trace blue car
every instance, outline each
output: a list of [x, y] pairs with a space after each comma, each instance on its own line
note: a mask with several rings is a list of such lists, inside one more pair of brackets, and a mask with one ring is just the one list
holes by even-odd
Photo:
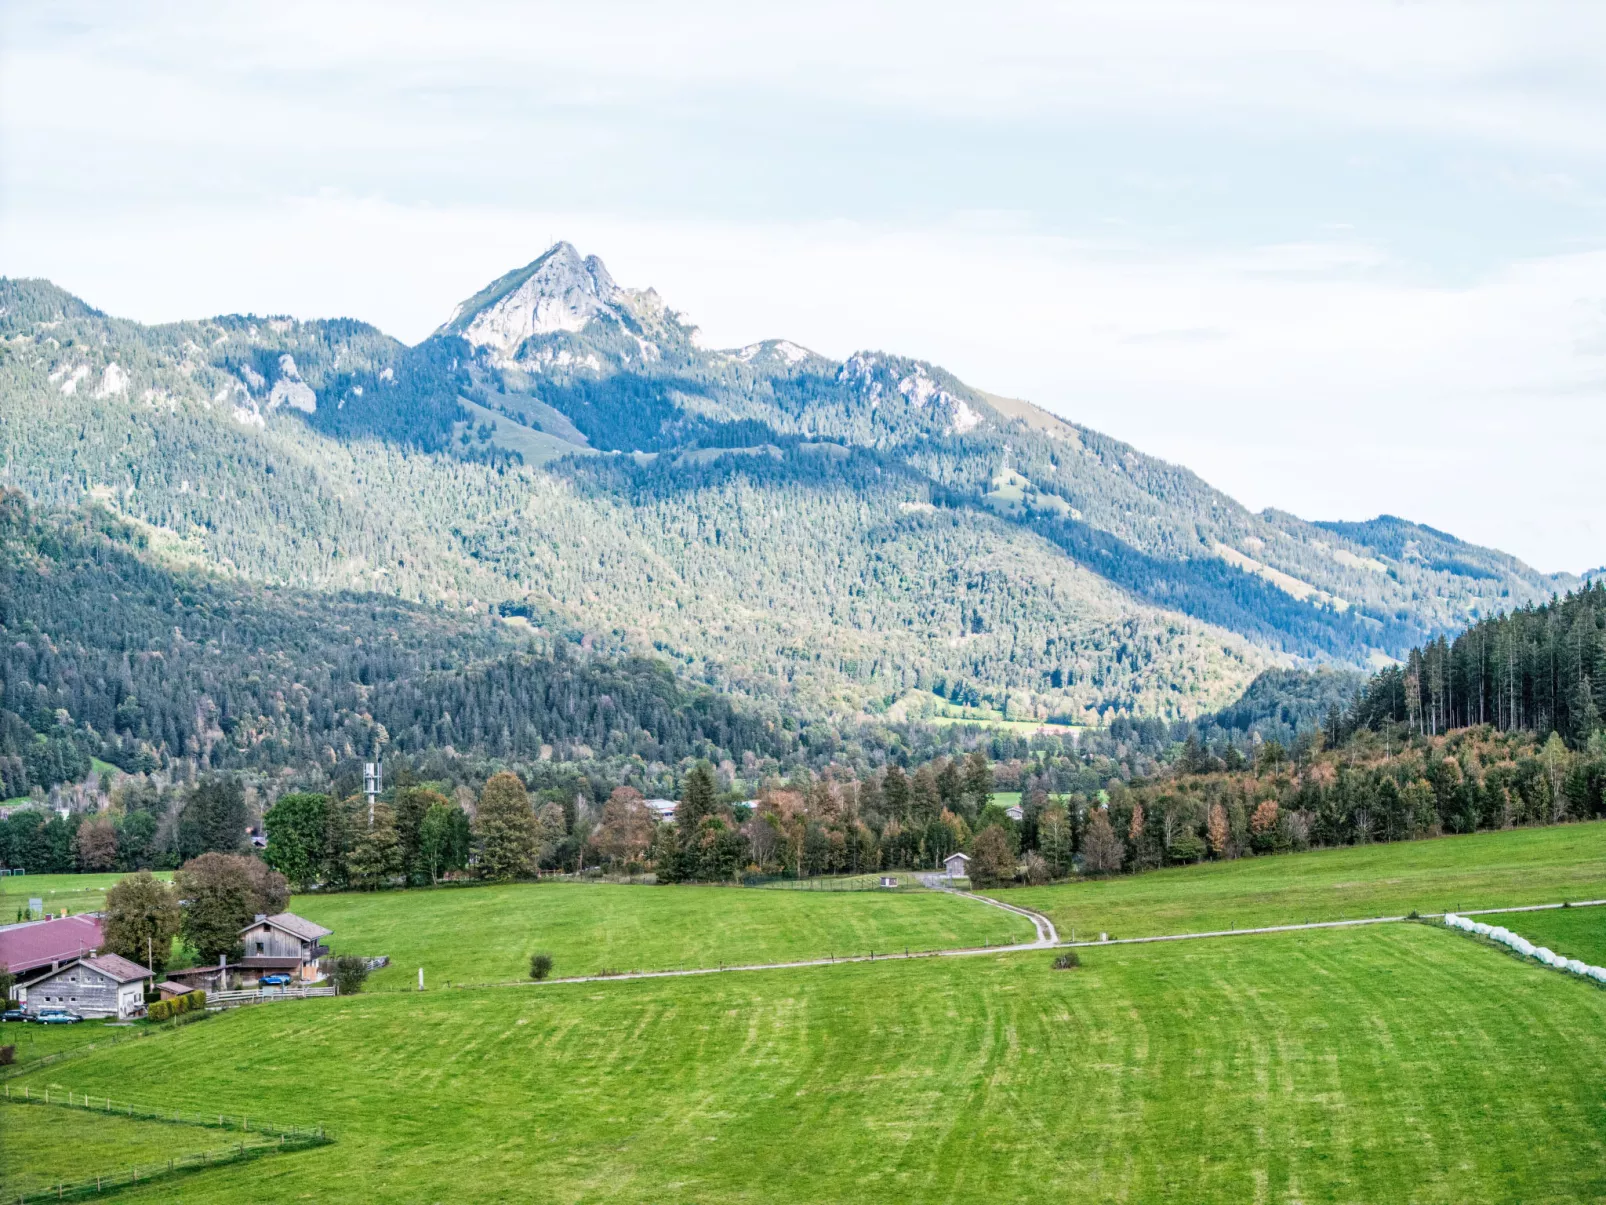
[[80, 1015], [64, 1009], [51, 1009], [41, 1011], [36, 1018], [37, 1022], [43, 1024], [72, 1024], [80, 1022], [85, 1019]]
[[265, 987], [280, 986], [286, 986], [290, 984], [291, 980], [290, 976], [283, 974], [272, 974], [263, 976], [258, 980], [259, 986]]
[[31, 1019], [25, 1010], [19, 1008], [9, 1008], [0, 1014], [0, 1022], [25, 1022]]

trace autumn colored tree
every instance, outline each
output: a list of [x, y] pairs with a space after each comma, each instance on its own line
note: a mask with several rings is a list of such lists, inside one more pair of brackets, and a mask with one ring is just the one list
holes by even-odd
[[1124, 859], [1125, 850], [1109, 819], [1108, 810], [1101, 808], [1092, 813], [1083, 842], [1083, 869], [1085, 873], [1094, 874], [1113, 873], [1120, 870]]
[[646, 805], [640, 792], [627, 785], [614, 790], [604, 805], [600, 824], [591, 833], [589, 843], [599, 856], [612, 862], [633, 861], [643, 858], [652, 841], [656, 820]]
[[1272, 852], [1276, 847], [1278, 834], [1279, 806], [1275, 799], [1265, 799], [1257, 805], [1250, 819], [1251, 847], [1257, 853]]
[[1207, 844], [1212, 854], [1218, 858], [1227, 856], [1230, 838], [1230, 829], [1227, 814], [1221, 804], [1217, 803], [1211, 806], [1208, 814], [1206, 828]]
[[969, 875], [980, 886], [991, 886], [1013, 881], [1016, 875], [1016, 862], [1011, 841], [1002, 828], [996, 825], [990, 825], [977, 835], [972, 847]]
[[77, 864], [81, 871], [92, 872], [101, 872], [113, 869], [117, 863], [118, 844], [117, 831], [111, 819], [105, 815], [83, 819], [74, 838], [74, 848]]

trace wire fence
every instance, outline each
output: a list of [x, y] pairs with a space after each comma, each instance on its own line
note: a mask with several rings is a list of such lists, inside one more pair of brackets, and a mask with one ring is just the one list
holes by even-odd
[[266, 1136], [274, 1139], [283, 1138], [293, 1141], [329, 1140], [323, 1125], [286, 1126], [244, 1114], [197, 1112], [156, 1108], [96, 1095], [46, 1087], [36, 1091], [31, 1085], [14, 1086], [7, 1083], [1, 1086], [4, 1100], [13, 1103], [48, 1105], [120, 1117]]
[[4, 1205], [15, 1199], [19, 1205], [32, 1201], [85, 1199], [121, 1188], [150, 1183], [167, 1177], [241, 1162], [280, 1152], [308, 1149], [335, 1141], [323, 1125], [287, 1126], [242, 1114], [188, 1112], [153, 1108], [94, 1095], [47, 1088], [35, 1093], [28, 1085], [15, 1092], [8, 1083], [4, 1087], [4, 1101], [9, 1104], [70, 1109], [110, 1117], [135, 1119], [178, 1126], [235, 1133], [237, 1137], [226, 1145], [176, 1154], [165, 1160], [122, 1167], [72, 1180], [41, 1181], [23, 1189], [7, 1188]]

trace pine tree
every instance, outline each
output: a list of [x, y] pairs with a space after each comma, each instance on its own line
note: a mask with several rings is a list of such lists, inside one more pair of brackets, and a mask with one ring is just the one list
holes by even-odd
[[706, 761], [699, 761], [687, 775], [676, 811], [676, 823], [680, 830], [683, 847], [696, 843], [696, 835], [704, 818], [715, 814], [717, 810], [717, 786], [712, 768]]
[[992, 772], [985, 755], [978, 750], [967, 755], [963, 778], [965, 799], [973, 814], [979, 816], [992, 802], [993, 779]]
[[888, 767], [882, 783], [882, 794], [886, 815], [905, 823], [909, 819], [910, 793], [908, 779], [900, 766], [894, 764]]
[[491, 776], [480, 794], [475, 821], [479, 873], [486, 879], [502, 881], [529, 875], [536, 868], [537, 838], [535, 819], [524, 783], [517, 775], [505, 771]]

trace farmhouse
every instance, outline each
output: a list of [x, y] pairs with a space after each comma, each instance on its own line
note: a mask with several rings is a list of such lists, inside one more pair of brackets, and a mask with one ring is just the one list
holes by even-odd
[[944, 861], [945, 871], [949, 877], [968, 877], [969, 856], [961, 852], [957, 852], [948, 856]]
[[144, 984], [155, 977], [149, 969], [115, 954], [77, 958], [22, 983], [16, 990], [18, 1002], [34, 1013], [53, 1008], [65, 1009], [86, 1017], [114, 1017], [121, 1020], [141, 1014], [144, 1010]]
[[317, 977], [317, 960], [330, 952], [320, 941], [333, 931], [289, 912], [270, 915], [260, 914], [241, 931], [240, 939], [244, 948], [244, 956], [237, 965], [245, 971], [260, 974], [278, 972], [309, 980]]
[[1005, 808], [1005, 815], [1010, 819], [1014, 821], [1019, 822], [1023, 820], [1024, 814], [1023, 808], [1018, 803]]
[[99, 915], [87, 914], [0, 926], [0, 967], [21, 978], [41, 969], [55, 969], [65, 963], [100, 949], [105, 943]]
[[676, 801], [667, 799], [655, 798], [644, 801], [647, 808], [652, 811], [658, 820], [662, 822], [673, 822], [678, 805]]

